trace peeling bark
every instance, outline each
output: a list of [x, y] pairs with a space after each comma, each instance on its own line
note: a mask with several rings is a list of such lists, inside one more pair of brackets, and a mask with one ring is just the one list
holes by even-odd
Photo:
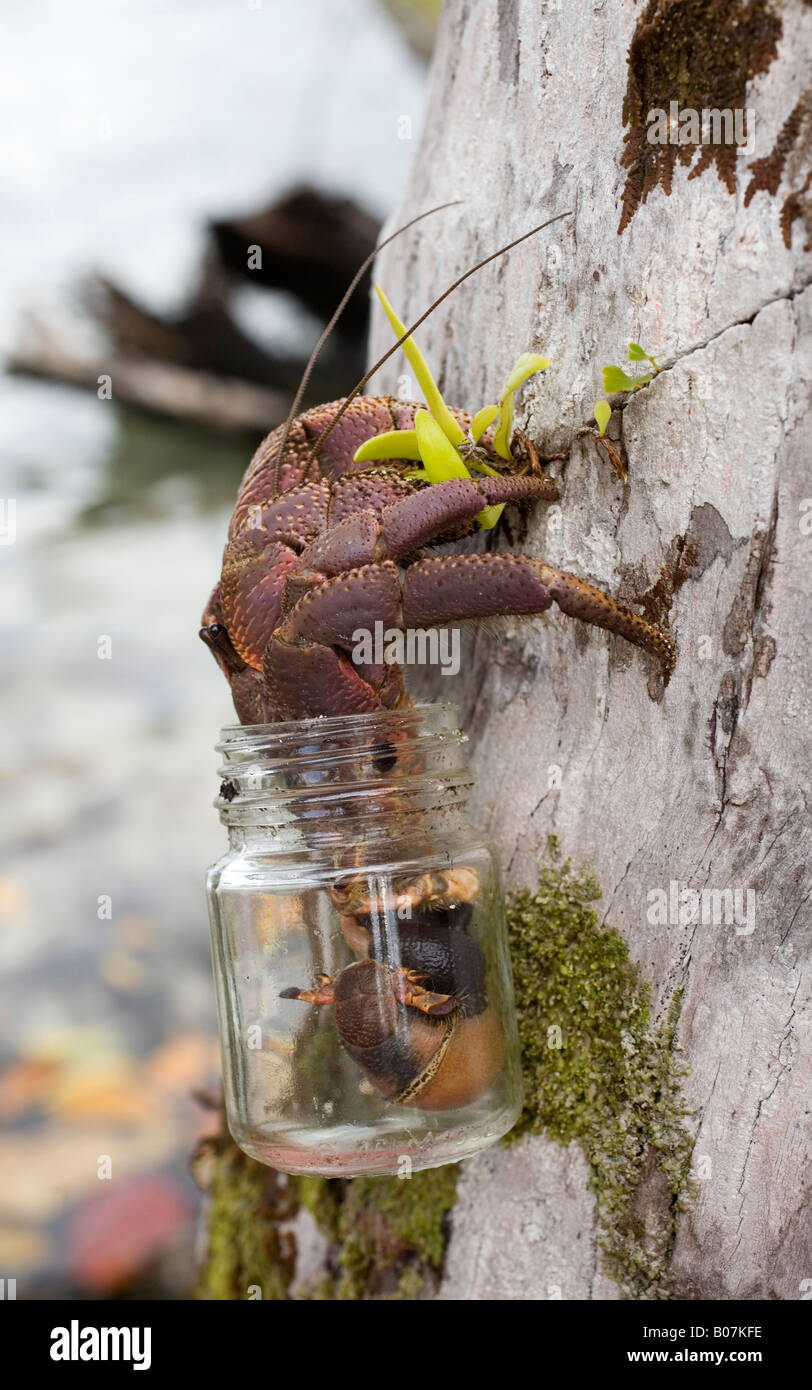
[[[447, 2], [441, 25], [426, 130], [394, 225], [456, 193], [465, 205], [433, 218], [382, 254], [376, 273], [401, 315], [414, 318], [462, 269], [546, 216], [571, 208], [575, 215], [472, 279], [425, 324], [418, 338], [450, 404], [471, 409], [494, 399], [518, 351], [545, 351], [554, 366], [526, 387], [517, 419], [546, 457], [563, 450], [561, 508], [531, 516], [520, 549], [580, 574], [671, 625], [678, 641], [679, 663], [664, 691], [639, 651], [555, 613], [533, 624], [493, 624], [468, 632], [456, 682], [426, 674], [410, 684], [422, 696], [458, 700], [478, 776], [480, 819], [497, 842], [511, 885], [533, 884], [541, 848], [552, 831], [574, 863], [589, 862], [603, 888], [602, 914], [623, 933], [664, 1014], [676, 987], [685, 989], [679, 1029], [695, 1145], [696, 1203], [681, 1219], [672, 1261], [672, 1283], [684, 1297], [797, 1299], [812, 1269], [808, 1238], [809, 985], [803, 962], [810, 928], [810, 656], [805, 630], [812, 582], [809, 512], [810, 264], [799, 223], [787, 248], [781, 207], [804, 182], [796, 148], [775, 188], [744, 193], [801, 99], [812, 12], [797, 0], [782, 6], [777, 54], [745, 88], [756, 117], [754, 151], [737, 155], [733, 190], [709, 172], [697, 179], [678, 161], [669, 192], [655, 185], [620, 236], [627, 53], [640, 15], [632, 5]], [[580, 1155], [534, 1137], [464, 1164], [446, 1264], [445, 1296], [471, 1299], [612, 1298], [618, 1291], [599, 1269], [592, 1199]], [[614, 412], [630, 474], [624, 485], [583, 428], [601, 391], [599, 365], [622, 360], [629, 339], [663, 354], [664, 370]], [[652, 921], [652, 894], [689, 889], [754, 893], [754, 922]], [[396, 390], [403, 359], [393, 358], [369, 390]], [[374, 317], [374, 355], [392, 341], [381, 314]], [[508, 549], [505, 530], [491, 543]]]

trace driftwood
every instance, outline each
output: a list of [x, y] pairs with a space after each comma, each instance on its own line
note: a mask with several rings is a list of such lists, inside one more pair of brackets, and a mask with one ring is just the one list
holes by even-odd
[[[298, 188], [261, 213], [210, 225], [211, 240], [194, 293], [178, 315], [162, 316], [145, 307], [106, 276], [96, 275], [83, 285], [81, 300], [95, 326], [102, 328], [110, 347], [89, 359], [34, 319], [6, 365], [12, 371], [97, 390], [100, 378], [111, 379], [113, 399], [144, 410], [222, 430], [264, 433], [284, 419], [302, 374], [306, 359], [269, 352], [240, 329], [231, 308], [232, 291], [240, 280], [265, 289], [284, 289], [324, 321], [331, 315], [357, 269], [374, 248], [379, 223], [351, 200], [331, 197], [309, 187]], [[344, 395], [363, 372], [369, 304], [369, 276], [350, 299], [334, 340], [316, 362], [302, 407]]]
[[77, 354], [36, 319], [29, 318], [24, 339], [6, 363], [7, 370], [97, 392], [102, 397], [149, 412], [216, 429], [252, 434], [263, 433], [283, 419], [288, 407], [287, 395], [252, 384], [185, 368], [170, 362], [106, 353], [91, 358]]
[[[210, 228], [222, 265], [249, 282], [292, 294], [317, 317], [326, 323], [361, 263], [373, 252], [381, 224], [351, 199], [331, 197], [309, 186], [296, 188], [263, 211], [235, 219], [212, 222]], [[369, 312], [368, 297], [370, 278], [368, 273], [350, 300], [336, 330], [339, 339], [357, 341], [365, 339]]]

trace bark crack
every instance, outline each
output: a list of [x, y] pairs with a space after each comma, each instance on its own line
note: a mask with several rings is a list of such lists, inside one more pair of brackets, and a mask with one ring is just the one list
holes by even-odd
[[[738, 1194], [742, 1194], [747, 1168], [757, 1137], [763, 1108], [772, 1097], [786, 1074], [792, 1070], [792, 1060], [783, 1064], [780, 1060], [780, 1052], [791, 1031], [792, 1022], [795, 1016], [795, 1010], [794, 1005], [800, 985], [800, 978], [792, 997], [789, 1018], [777, 1050], [777, 1055], [779, 1063], [779, 1071], [771, 1088], [767, 1094], [759, 1099], [750, 1139], [742, 1168], [740, 1181], [738, 1187]], [[744, 1216], [743, 1211], [739, 1224], [739, 1230]]]

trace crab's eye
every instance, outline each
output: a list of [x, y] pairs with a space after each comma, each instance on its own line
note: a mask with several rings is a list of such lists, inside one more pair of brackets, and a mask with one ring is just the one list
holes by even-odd
[[242, 664], [236, 655], [225, 625], [219, 622], [215, 622], [200, 628], [199, 636], [214, 654], [225, 660], [231, 668], [240, 669]]

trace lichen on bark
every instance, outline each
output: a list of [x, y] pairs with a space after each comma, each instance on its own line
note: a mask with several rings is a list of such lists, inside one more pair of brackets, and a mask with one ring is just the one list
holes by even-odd
[[628, 53], [628, 80], [623, 106], [623, 120], [627, 126], [621, 163], [628, 171], [622, 198], [622, 214], [618, 230], [622, 233], [639, 207], [658, 185], [669, 195], [677, 162], [691, 167], [691, 179], [715, 164], [718, 176], [730, 193], [735, 193], [738, 146], [734, 141], [670, 143], [656, 143], [649, 140], [648, 113], [659, 109], [668, 113], [673, 100], [681, 111], [745, 111], [747, 82], [767, 70], [777, 55], [777, 45], [782, 33], [782, 22], [766, 0], [654, 0], [650, 0], [632, 35]]

